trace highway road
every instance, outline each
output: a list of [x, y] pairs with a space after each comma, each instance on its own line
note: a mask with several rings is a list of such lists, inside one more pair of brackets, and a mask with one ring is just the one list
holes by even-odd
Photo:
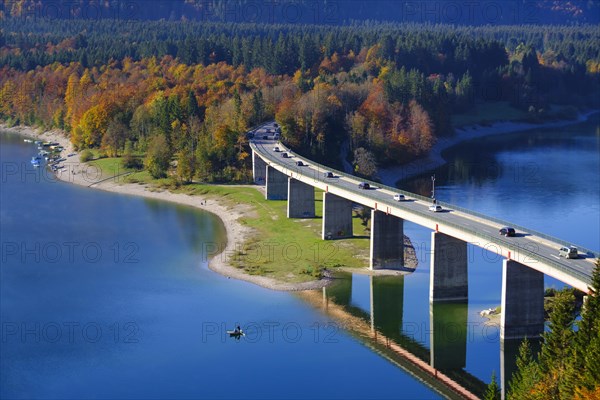
[[[429, 210], [432, 200], [421, 196], [385, 186], [324, 167], [294, 153], [277, 141], [265, 139], [261, 136], [251, 140], [251, 148], [270, 166], [289, 176], [331, 193], [347, 198], [359, 204], [385, 212], [458, 238], [502, 256], [516, 261], [554, 277], [565, 283], [587, 292], [597, 252], [580, 253], [578, 259], [567, 259], [558, 256], [558, 248], [571, 244], [566, 241], [552, 238], [525, 228], [516, 227], [516, 237], [504, 237], [499, 234], [500, 227], [514, 225], [494, 218], [471, 212], [449, 204], [438, 202], [443, 208], [443, 212], [434, 212]], [[394, 201], [393, 196], [397, 193], [405, 194], [406, 201]], [[372, 189], [365, 190], [358, 187], [360, 182], [368, 182]], [[334, 178], [325, 178], [325, 172], [333, 172]], [[297, 166], [298, 160], [307, 165]], [[271, 123], [262, 127], [275, 127]], [[290, 158], [282, 157], [285, 152]], [[281, 151], [275, 150], [276, 145]]]

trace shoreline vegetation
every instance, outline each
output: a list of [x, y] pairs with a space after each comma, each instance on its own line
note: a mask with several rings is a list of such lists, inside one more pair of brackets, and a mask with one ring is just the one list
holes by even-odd
[[451, 137], [440, 137], [431, 149], [426, 157], [420, 158], [404, 165], [381, 169], [378, 173], [380, 181], [386, 185], [395, 187], [404, 180], [429, 172], [446, 164], [447, 162], [443, 155], [445, 151], [460, 144], [468, 141], [485, 137], [520, 132], [530, 131], [538, 129], [563, 127], [580, 123], [587, 121], [593, 115], [600, 112], [600, 110], [596, 109], [578, 113], [576, 119], [562, 120], [558, 120], [540, 123], [536, 123], [512, 121], [500, 121], [489, 123], [482, 125], [478, 124], [456, 128], [456, 133]]
[[[245, 253], [262, 245], [254, 239], [257, 235], [256, 229], [245, 218], [252, 220], [257, 219], [257, 208], [264, 205], [260, 203], [260, 199], [252, 199], [248, 202], [233, 201], [231, 191], [237, 189], [248, 189], [257, 194], [260, 198], [264, 198], [260, 187], [249, 185], [200, 185], [201, 188], [210, 189], [224, 188], [221, 192], [208, 190], [203, 193], [183, 192], [173, 192], [144, 181], [136, 183], [136, 179], [127, 180], [128, 176], [136, 175], [136, 171], [121, 173], [111, 167], [103, 171], [103, 164], [95, 165], [93, 161], [86, 163], [81, 162], [81, 152], [76, 152], [73, 145], [65, 133], [59, 130], [54, 130], [38, 133], [35, 128], [24, 126], [10, 127], [0, 122], [0, 131], [16, 134], [28, 138], [50, 142], [58, 142], [64, 149], [60, 154], [66, 158], [68, 154], [73, 154], [65, 164], [66, 168], [59, 170], [53, 174], [60, 181], [105, 191], [165, 201], [188, 206], [213, 214], [221, 220], [226, 230], [226, 243], [214, 244], [214, 251], [208, 253], [209, 261], [208, 266], [213, 271], [227, 277], [245, 281], [273, 290], [282, 291], [299, 291], [320, 289], [335, 282], [335, 271], [349, 271], [370, 274], [399, 275], [415, 269], [418, 263], [415, 251], [409, 239], [405, 236], [407, 269], [403, 271], [390, 270], [378, 271], [369, 271], [366, 267], [368, 245], [364, 237], [351, 239], [345, 243], [338, 242], [332, 245], [325, 241], [325, 245], [333, 246], [336, 256], [343, 252], [352, 252], [349, 258], [355, 258], [355, 265], [347, 266], [343, 262], [338, 263], [335, 258], [321, 267], [309, 266], [300, 271], [303, 276], [289, 272], [282, 277], [273, 277], [260, 275], [270, 271], [249, 269], [243, 267]], [[272, 220], [280, 219], [278, 215], [270, 212]], [[312, 278], [312, 280], [295, 282], [293, 278], [300, 279]], [[310, 220], [299, 220], [304, 227]], [[325, 247], [321, 251], [325, 253], [331, 252]], [[266, 249], [273, 244], [263, 243]], [[343, 261], [348, 261], [348, 257], [339, 257]], [[322, 259], [314, 258], [317, 263]], [[315, 241], [321, 240], [315, 235]]]
[[[106, 168], [110, 173], [106, 175], [102, 164], [86, 163], [81, 162], [81, 152], [76, 152], [66, 133], [57, 129], [40, 133], [34, 128], [26, 126], [9, 127], [6, 123], [0, 123], [0, 130], [39, 140], [57, 142], [64, 148], [62, 155], [75, 154], [68, 159], [68, 168], [57, 171], [55, 175], [61, 181], [111, 192], [171, 202], [192, 207], [216, 215], [222, 222], [226, 230], [226, 244], [218, 245], [213, 253], [209, 254], [210, 259], [208, 265], [211, 270], [229, 278], [247, 281], [269, 289], [281, 291], [296, 291], [320, 289], [335, 282], [335, 271], [374, 274], [404, 274], [408, 272], [394, 270], [370, 271], [365, 267], [347, 267], [335, 260], [323, 266], [307, 268], [300, 272], [317, 279], [298, 282], [289, 281], [299, 278], [291, 273], [276, 277], [264, 276], [267, 272], [259, 266], [254, 269], [244, 269], [243, 259], [248, 249], [261, 245], [254, 238], [257, 230], [242, 217], [256, 218], [257, 207], [261, 205], [257, 201], [241, 202], [224, 198], [229, 197], [228, 189], [247, 188], [255, 191], [261, 196], [260, 187], [249, 185], [200, 185], [207, 188], [225, 188], [225, 193], [207, 191], [201, 192], [174, 192], [154, 184], [127, 178], [137, 172], [127, 172], [121, 173], [116, 169]], [[542, 128], [566, 126], [586, 121], [592, 115], [599, 111], [594, 110], [579, 114], [576, 120], [555, 121], [541, 124], [499, 122], [483, 127], [478, 125], [465, 127], [457, 132], [454, 137], [438, 141], [427, 158], [421, 159], [407, 165], [384, 170], [382, 181], [387, 184], [393, 183], [438, 167], [446, 162], [442, 155], [443, 151], [465, 141], [482, 137]], [[418, 262], [415, 251], [409, 239], [405, 236], [407, 270], [416, 269]], [[343, 247], [347, 252], [357, 246], [357, 259], [365, 265], [367, 261], [365, 251], [356, 240], [349, 244], [340, 244], [336, 249]], [[301, 220], [303, 226], [310, 227], [305, 220]], [[272, 220], [278, 220], [278, 215], [271, 215]]]

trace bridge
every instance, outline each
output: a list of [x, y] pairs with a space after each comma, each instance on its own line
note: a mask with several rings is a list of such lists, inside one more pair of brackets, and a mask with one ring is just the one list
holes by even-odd
[[[371, 208], [370, 269], [401, 269], [404, 264], [404, 251], [403, 244], [404, 220], [431, 229], [430, 299], [432, 303], [450, 301], [468, 301], [468, 266], [467, 243], [477, 246], [503, 257], [503, 275], [501, 305], [502, 309], [500, 335], [502, 339], [534, 338], [544, 331], [544, 274], [584, 292], [588, 292], [597, 252], [580, 247], [579, 257], [573, 260], [558, 257], [558, 248], [570, 245], [566, 241], [447, 203], [437, 202], [443, 209], [442, 213], [429, 211], [432, 199], [358, 178], [313, 162], [294, 153], [276, 140], [259, 137], [251, 140], [254, 182], [265, 187], [265, 195], [268, 200], [288, 200], [288, 218], [315, 218], [315, 187], [323, 191], [322, 240], [335, 240], [353, 237], [352, 213], [354, 203]], [[502, 226], [513, 226], [517, 232], [516, 237], [502, 237], [498, 232]], [[406, 201], [394, 201], [394, 194], [403, 194]], [[361, 182], [370, 184], [369, 190], [358, 187]], [[289, 157], [283, 157], [284, 151]]]

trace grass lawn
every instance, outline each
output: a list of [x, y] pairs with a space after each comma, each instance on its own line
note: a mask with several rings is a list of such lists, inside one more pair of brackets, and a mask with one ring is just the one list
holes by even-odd
[[102, 173], [102, 177], [105, 178], [117, 176], [127, 172], [131, 172], [134, 170], [124, 168], [122, 165], [121, 158], [100, 158], [87, 163], [88, 165], [98, 169]]
[[[362, 268], [369, 266], [369, 233], [355, 214], [353, 220], [355, 238], [332, 241], [321, 241], [322, 211], [323, 192], [315, 189], [315, 201], [316, 217], [312, 219], [287, 219], [287, 201], [267, 201], [262, 192], [251, 186], [241, 186], [193, 184], [182, 186], [175, 186], [172, 179], [153, 179], [147, 171], [139, 171], [122, 178], [124, 183], [148, 184], [156, 190], [164, 190], [198, 196], [234, 208], [241, 205], [248, 206], [252, 211], [240, 219], [240, 223], [253, 229], [257, 233], [246, 242], [238, 245], [232, 264], [250, 274], [267, 276], [286, 282], [305, 282], [321, 277], [323, 268], [349, 267]], [[105, 158], [88, 163], [103, 169], [104, 175], [127, 172], [121, 165], [120, 159]]]
[[220, 186], [193, 184], [181, 188], [175, 191], [211, 198], [215, 201], [224, 202], [231, 207], [242, 204], [251, 206], [253, 210], [250, 216], [240, 218], [241, 223], [253, 229], [257, 233], [245, 243], [239, 245], [232, 263], [235, 267], [242, 268], [249, 274], [264, 275], [288, 282], [301, 282], [313, 280], [321, 277], [323, 268], [348, 267], [368, 267], [369, 242], [368, 235], [357, 216], [353, 219], [355, 237], [347, 240], [329, 241], [321, 241], [322, 209], [322, 191], [315, 190], [316, 219], [287, 219], [287, 201], [266, 201], [262, 192], [252, 187]]
[[462, 114], [456, 114], [452, 116], [452, 125], [456, 128], [477, 124], [484, 125], [499, 121], [517, 121], [522, 120], [529, 115], [525, 112], [512, 107], [508, 102], [495, 102], [493, 103], [487, 103], [477, 104], [474, 109]]

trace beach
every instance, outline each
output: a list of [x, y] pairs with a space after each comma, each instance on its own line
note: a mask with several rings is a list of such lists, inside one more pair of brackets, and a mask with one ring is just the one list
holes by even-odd
[[474, 139], [490, 136], [546, 128], [564, 127], [586, 121], [592, 115], [598, 112], [598, 110], [594, 110], [579, 114], [577, 118], [573, 120], [565, 120], [555, 121], [539, 124], [520, 122], [498, 122], [488, 126], [483, 126], [475, 125], [457, 129], [454, 136], [439, 138], [426, 157], [420, 158], [404, 165], [387, 168], [383, 168], [378, 171], [378, 176], [382, 184], [394, 187], [398, 181], [414, 177], [443, 166], [447, 162], [441, 154], [446, 150], [463, 142]]
[[[193, 207], [214, 214], [221, 219], [226, 229], [227, 241], [213, 254], [209, 254], [210, 259], [208, 264], [210, 269], [226, 277], [247, 281], [273, 290], [284, 291], [296, 291], [320, 289], [331, 284], [336, 279], [327, 270], [321, 280], [299, 283], [288, 283], [264, 276], [248, 275], [244, 270], [231, 266], [229, 262], [230, 258], [235, 256], [237, 250], [253, 236], [253, 230], [239, 222], [241, 217], [251, 215], [253, 211], [251, 206], [237, 203], [235, 207], [226, 205], [218, 197], [194, 196], [157, 189], [146, 184], [126, 183], [123, 178], [128, 174], [108, 175], [104, 174], [96, 168], [80, 161], [80, 157], [65, 133], [59, 130], [40, 132], [33, 128], [24, 126], [12, 127], [0, 123], [0, 130], [47, 142], [58, 142], [64, 149], [60, 155], [67, 160], [63, 162], [64, 168], [51, 175], [62, 181], [86, 187], [117, 193], [167, 201]], [[464, 141], [482, 137], [526, 130], [565, 126], [584, 121], [597, 110], [579, 115], [578, 120], [553, 122], [545, 124], [534, 124], [503, 122], [487, 127], [473, 127], [457, 131], [455, 137], [439, 139], [428, 157], [416, 161], [407, 165], [381, 170], [380, 177], [384, 183], [394, 187], [398, 180], [417, 175], [440, 166], [446, 162], [442, 156], [443, 151]], [[407, 243], [405, 257], [409, 269], [415, 269], [418, 262], [409, 238]], [[351, 271], [375, 275], [396, 274], [404, 274], [408, 271], [370, 271], [366, 268]], [[255, 189], [262, 190], [261, 186]]]
[[[225, 227], [227, 235], [227, 243], [219, 249], [219, 254], [210, 254], [209, 268], [215, 272], [227, 277], [247, 281], [269, 289], [280, 291], [296, 291], [320, 289], [332, 283], [334, 279], [326, 272], [324, 279], [302, 283], [290, 283], [280, 282], [269, 277], [249, 275], [242, 270], [229, 265], [229, 258], [235, 256], [235, 251], [243, 245], [252, 234], [252, 230], [239, 222], [239, 218], [252, 212], [251, 207], [246, 205], [238, 205], [231, 207], [220, 203], [218, 198], [210, 197], [193, 196], [162, 191], [158, 191], [145, 185], [128, 183], [124, 183], [121, 176], [106, 176], [96, 169], [81, 162], [79, 157], [69, 139], [63, 132], [56, 130], [38, 133], [34, 128], [21, 126], [17, 127], [9, 127], [0, 123], [0, 130], [21, 135], [32, 139], [51, 142], [57, 142], [64, 147], [61, 156], [67, 159], [63, 164], [65, 168], [57, 171], [56, 177], [62, 181], [99, 190], [166, 201], [189, 206], [214, 214], [221, 219]], [[68, 158], [68, 154], [76, 154]]]

